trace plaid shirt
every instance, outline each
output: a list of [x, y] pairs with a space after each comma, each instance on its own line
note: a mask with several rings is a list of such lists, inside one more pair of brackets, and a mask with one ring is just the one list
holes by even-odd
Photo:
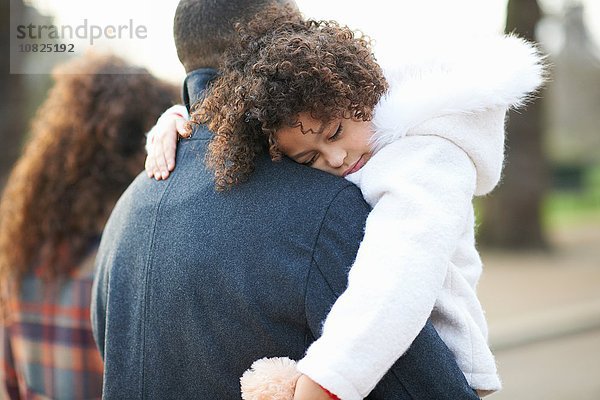
[[19, 301], [12, 305], [11, 321], [8, 325], [0, 327], [0, 380], [0, 399], [40, 400], [45, 399], [101, 399], [103, 365], [101, 357], [93, 339], [90, 318], [91, 293], [96, 246], [93, 251], [84, 259], [79, 268], [75, 270], [69, 279], [45, 285], [37, 274], [30, 274], [23, 279]]

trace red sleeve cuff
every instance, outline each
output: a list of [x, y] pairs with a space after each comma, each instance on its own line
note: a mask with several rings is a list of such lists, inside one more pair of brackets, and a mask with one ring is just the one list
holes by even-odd
[[328, 390], [322, 386], [321, 385], [321, 389], [328, 395], [328, 397], [334, 400], [341, 400], [338, 396], [332, 393]]

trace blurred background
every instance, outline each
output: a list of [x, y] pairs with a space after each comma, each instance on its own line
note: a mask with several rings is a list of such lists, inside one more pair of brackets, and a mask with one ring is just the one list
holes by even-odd
[[[535, 102], [523, 111], [510, 113], [507, 125], [507, 159], [502, 185], [488, 197], [477, 200], [478, 238], [485, 268], [479, 291], [490, 324], [490, 340], [496, 354], [505, 389], [490, 399], [600, 399], [600, 8], [600, 0], [464, 0], [456, 1], [430, 0], [410, 1], [296, 0], [305, 16], [323, 19], [335, 19], [367, 34], [374, 39], [376, 56], [384, 62], [394, 58], [395, 43], [438, 37], [451, 33], [473, 33], [514, 32], [539, 43], [551, 66], [550, 80]], [[16, 24], [79, 25], [84, 19], [99, 25], [126, 23], [131, 20], [148, 28], [145, 40], [128, 38], [99, 40], [92, 46], [84, 40], [70, 40], [76, 50], [73, 56], [92, 47], [113, 52], [147, 68], [161, 78], [180, 85], [185, 75], [178, 61], [171, 34], [172, 22], [177, 0], [165, 0], [158, 2], [103, 0], [12, 0], [0, 3], [0, 46], [2, 57], [0, 83], [0, 189], [3, 184], [27, 137], [31, 119], [52, 82], [46, 71], [69, 56], [16, 50], [11, 44]]]

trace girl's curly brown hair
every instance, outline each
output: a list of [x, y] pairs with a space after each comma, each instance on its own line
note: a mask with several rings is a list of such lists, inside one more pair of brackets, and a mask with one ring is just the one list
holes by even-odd
[[238, 39], [224, 57], [221, 73], [208, 90], [205, 98], [195, 105], [188, 128], [189, 133], [194, 124], [205, 124], [214, 134], [208, 148], [207, 166], [214, 171], [216, 188], [223, 190], [247, 179], [253, 170], [255, 155], [268, 150], [273, 160], [282, 158], [273, 134], [284, 125], [298, 126], [298, 113], [309, 112], [313, 118], [325, 122], [341, 117], [371, 120], [374, 107], [388, 87], [382, 71], [372, 52], [369, 38], [333, 21], [304, 20], [298, 11], [290, 7], [274, 5], [259, 14], [247, 24], [237, 24]]
[[3, 311], [25, 273], [43, 264], [42, 275], [49, 280], [67, 276], [94, 239], [98, 238], [117, 198], [139, 172], [143, 169], [145, 134], [153, 125], [161, 113], [178, 99], [178, 91], [175, 86], [159, 80], [143, 69], [132, 66], [116, 56], [90, 54], [62, 65], [53, 74], [55, 83], [32, 121], [31, 136], [7, 183], [0, 204], [0, 306]]

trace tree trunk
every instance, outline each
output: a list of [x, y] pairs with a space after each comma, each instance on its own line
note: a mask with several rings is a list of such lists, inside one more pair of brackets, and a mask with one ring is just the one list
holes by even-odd
[[[510, 111], [506, 128], [506, 157], [503, 178], [500, 185], [489, 197], [482, 200], [482, 223], [479, 233], [479, 241], [483, 246], [512, 249], [547, 249], [547, 242], [542, 225], [541, 216], [542, 201], [549, 187], [549, 177], [548, 166], [543, 150], [542, 101], [539, 99], [519, 112]], [[513, 33], [530, 40], [534, 40], [535, 27], [541, 16], [541, 10], [536, 0], [508, 0], [506, 32]]]
[[10, 37], [16, 33], [10, 31], [12, 17], [16, 21], [20, 21], [23, 15], [24, 9], [22, 0], [11, 0], [0, 2], [0, 52], [3, 56], [0, 62], [0, 165], [0, 190], [3, 188], [6, 178], [19, 154], [26, 129], [25, 113], [26, 103], [26, 94], [22, 75], [10, 74], [10, 63], [11, 59], [16, 63], [22, 62], [22, 54], [10, 49]]

